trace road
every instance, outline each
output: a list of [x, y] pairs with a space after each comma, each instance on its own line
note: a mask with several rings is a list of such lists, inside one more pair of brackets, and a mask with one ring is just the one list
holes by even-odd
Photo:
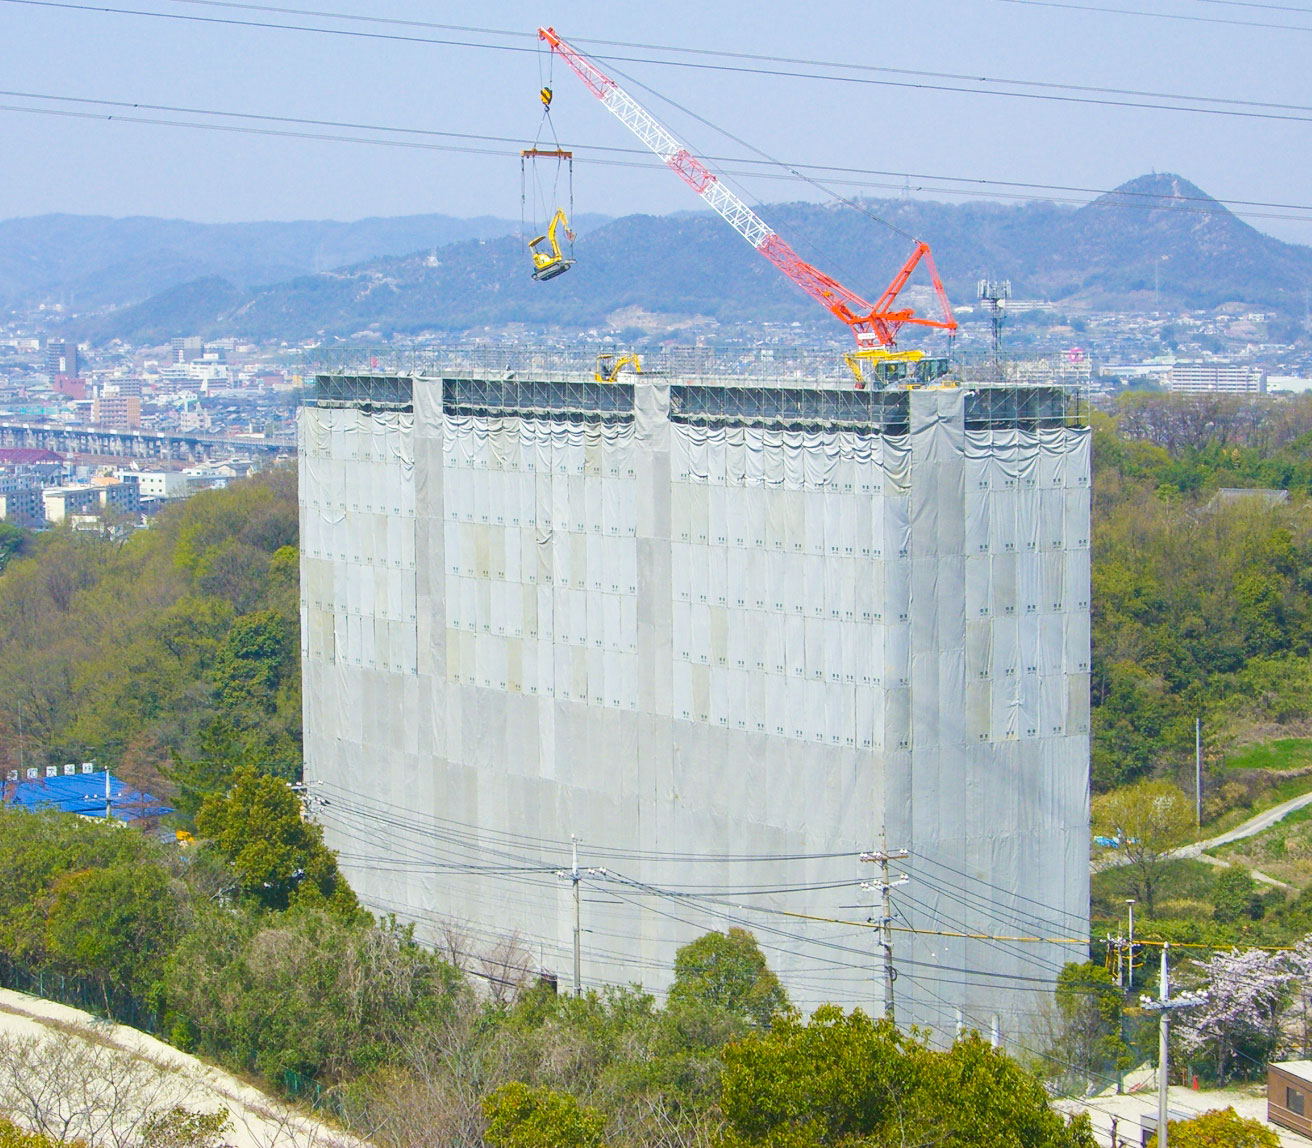
[[[1283, 802], [1253, 816], [1232, 829], [1216, 836], [1180, 846], [1165, 853], [1167, 859], [1190, 858], [1200, 859], [1222, 865], [1228, 864], [1203, 856], [1208, 850], [1256, 835], [1271, 827], [1296, 810], [1312, 805], [1312, 791]], [[1091, 862], [1091, 870], [1096, 872], [1129, 864], [1125, 854], [1115, 853]], [[1280, 887], [1288, 887], [1282, 882], [1254, 870], [1253, 877], [1264, 883]]]
[[1291, 813], [1312, 804], [1312, 791], [1283, 802], [1250, 818], [1231, 830], [1214, 837], [1183, 846], [1171, 851], [1170, 857], [1194, 857], [1207, 850], [1255, 835], [1269, 828]]

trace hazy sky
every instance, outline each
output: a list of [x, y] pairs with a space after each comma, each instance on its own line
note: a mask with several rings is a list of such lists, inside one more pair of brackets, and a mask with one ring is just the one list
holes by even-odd
[[[544, 22], [598, 57], [627, 57], [613, 68], [785, 162], [1104, 189], [1151, 170], [1179, 172], [1219, 198], [1290, 205], [1247, 208], [1253, 225], [1291, 240], [1312, 244], [1312, 98], [1307, 83], [1312, 11], [1291, 0], [905, 0], [901, 3], [720, 5], [693, 0], [654, 3], [464, 4], [390, 0], [270, 0], [281, 9], [318, 9], [315, 15], [198, 0], [86, 0], [87, 6], [0, 0], [0, 42], [7, 48], [4, 105], [99, 113], [98, 120], [0, 111], [0, 218], [49, 212], [158, 215], [212, 221], [358, 217], [433, 212], [519, 217], [520, 175], [516, 144], [409, 137], [496, 150], [498, 155], [406, 149], [104, 120], [106, 107], [33, 99], [23, 93], [463, 133], [531, 142], [539, 123], [538, 80], [552, 65], [527, 34]], [[667, 170], [581, 163], [587, 148], [636, 146], [626, 130], [557, 61], [553, 118], [562, 143], [578, 147], [576, 210], [620, 214], [696, 208], [693, 195]], [[1289, 105], [1276, 119], [1070, 102], [1076, 90], [1032, 87], [1045, 100], [933, 89], [982, 86], [976, 82], [929, 78], [927, 72]], [[630, 88], [699, 153], [741, 157], [743, 147], [635, 86]], [[674, 53], [673, 47], [909, 70], [918, 75], [848, 71], [865, 84], [816, 78], [816, 66]], [[491, 45], [487, 48], [240, 26], [225, 21], [279, 23]], [[797, 180], [754, 179], [738, 185], [762, 203], [819, 195]], [[891, 195], [902, 179], [858, 174], [842, 193]], [[324, 12], [473, 27], [478, 33], [342, 20]], [[95, 5], [188, 16], [186, 21], [91, 10]], [[179, 113], [122, 108], [117, 115], [178, 120]], [[1158, 98], [1089, 94], [1093, 99], [1156, 103]], [[360, 131], [290, 125], [291, 130], [357, 135]], [[764, 75], [725, 67], [811, 73], [806, 76]], [[909, 181], [916, 188], [949, 186], [932, 178]], [[722, 68], [673, 66], [675, 58]]]

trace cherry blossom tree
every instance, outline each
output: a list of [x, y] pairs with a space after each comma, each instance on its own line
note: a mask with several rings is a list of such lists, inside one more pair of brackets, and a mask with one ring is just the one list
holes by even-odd
[[1182, 1051], [1188, 1056], [1205, 1055], [1213, 1060], [1218, 1081], [1237, 1076], [1255, 1076], [1280, 1044], [1282, 1016], [1289, 1002], [1296, 977], [1284, 954], [1252, 949], [1242, 952], [1236, 949], [1228, 952], [1216, 952], [1208, 960], [1192, 962], [1196, 988], [1206, 991], [1206, 1000], [1197, 1007], [1183, 1011], [1173, 1026]]

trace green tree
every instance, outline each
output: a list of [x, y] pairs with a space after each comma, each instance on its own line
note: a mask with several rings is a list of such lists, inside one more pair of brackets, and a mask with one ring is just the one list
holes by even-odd
[[0, 1114], [0, 1148], [60, 1148], [56, 1141], [41, 1134], [28, 1132]]
[[[1169, 1122], [1168, 1143], [1179, 1148], [1279, 1148], [1281, 1142], [1277, 1134], [1259, 1120], [1240, 1117], [1231, 1106], [1223, 1110], [1213, 1109], [1187, 1120]], [[1145, 1148], [1156, 1148], [1158, 1139], [1154, 1134]]]
[[1177, 787], [1165, 781], [1142, 781], [1095, 798], [1092, 804], [1092, 818], [1096, 833], [1119, 839], [1121, 854], [1133, 869], [1135, 894], [1146, 906], [1151, 916], [1161, 870], [1170, 849], [1186, 840], [1193, 826], [1193, 811], [1191, 803]]
[[144, 1119], [138, 1132], [139, 1148], [230, 1148], [225, 1139], [233, 1130], [231, 1119], [225, 1111], [220, 1110], [210, 1113], [193, 1112], [181, 1106], [175, 1106], [169, 1109], [151, 1113]]
[[63, 973], [92, 980], [99, 986], [107, 1010], [112, 1011], [116, 992], [121, 990], [142, 999], [162, 975], [164, 958], [171, 949], [179, 929], [179, 904], [166, 871], [157, 864], [139, 862], [70, 872], [58, 878], [52, 887], [53, 899], [46, 922], [46, 943], [49, 956]]
[[511, 1082], [490, 1093], [482, 1103], [487, 1125], [484, 1140], [494, 1148], [598, 1148], [607, 1120], [602, 1112], [579, 1104], [573, 1096], [543, 1087], [531, 1087], [521, 1082]]
[[284, 909], [295, 899], [330, 904], [334, 910], [348, 916], [358, 911], [358, 902], [337, 869], [335, 856], [323, 843], [322, 828], [303, 819], [299, 798], [284, 781], [246, 769], [237, 770], [227, 793], [206, 798], [196, 817], [196, 829], [228, 859], [245, 893], [267, 908]]
[[1263, 904], [1256, 890], [1256, 882], [1245, 868], [1233, 866], [1219, 873], [1213, 887], [1213, 916], [1218, 922], [1231, 923], [1247, 918], [1252, 919], [1262, 916]]
[[1056, 996], [1060, 1027], [1050, 1050], [1054, 1078], [1081, 1091], [1091, 1081], [1105, 1078], [1106, 1074], [1130, 1066], [1129, 1050], [1122, 1036], [1123, 997], [1112, 976], [1104, 967], [1085, 962], [1065, 964], [1058, 977]]
[[681, 947], [676, 953], [674, 981], [668, 994], [671, 1005], [696, 1004], [711, 1005], [748, 1020], [759, 1027], [768, 1027], [772, 1019], [789, 1008], [788, 998], [776, 975], [769, 969], [753, 935], [743, 928], [733, 927], [726, 933], [712, 931]]
[[1068, 1122], [1049, 1108], [1043, 1086], [1016, 1063], [973, 1034], [944, 1052], [931, 1051], [919, 1036], [899, 1032], [893, 1024], [825, 1005], [805, 1024], [794, 1016], [777, 1019], [770, 1031], [753, 1034], [725, 1049], [721, 1105], [726, 1124], [721, 1143], [727, 1148], [807, 1148], [948, 1143], [983, 1148], [1006, 1144], [1035, 1148], [1093, 1148], [1087, 1122]]
[[9, 522], [0, 522], [0, 572], [4, 569], [12, 558], [22, 554], [27, 549], [28, 534], [25, 530]]

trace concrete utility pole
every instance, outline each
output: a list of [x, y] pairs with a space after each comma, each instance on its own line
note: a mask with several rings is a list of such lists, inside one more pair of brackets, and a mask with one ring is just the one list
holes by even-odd
[[881, 879], [875, 882], [862, 882], [862, 888], [876, 890], [881, 893], [882, 911], [881, 921], [882, 945], [884, 952], [884, 1017], [895, 1024], [894, 982], [897, 975], [893, 962], [891, 888], [909, 882], [909, 877], [904, 874], [890, 880], [889, 864], [891, 860], [908, 858], [909, 854], [906, 848], [889, 852], [886, 847], [880, 850], [865, 852], [860, 855], [860, 861], [878, 863], [881, 868]]
[[1133, 987], [1134, 969], [1134, 911], [1135, 899], [1127, 897], [1126, 901], [1128, 908], [1129, 921], [1128, 926], [1128, 959], [1126, 981], [1125, 987], [1127, 991]]
[[1185, 994], [1171, 1001], [1169, 993], [1168, 943], [1163, 943], [1161, 956], [1159, 986], [1160, 997], [1156, 1002], [1146, 996], [1141, 998], [1141, 1004], [1145, 1011], [1159, 1011], [1159, 1084], [1157, 1148], [1168, 1148], [1169, 1100], [1169, 1015], [1171, 1011], [1197, 1006], [1205, 1000], [1206, 994]]
[[1201, 779], [1202, 757], [1201, 728], [1201, 717], [1196, 719], [1195, 731], [1196, 735], [1195, 785], [1196, 789], [1196, 826], [1201, 829]]
[[571, 879], [573, 887], [574, 916], [573, 929], [573, 974], [574, 994], [576, 998], [581, 997], [581, 928], [580, 883], [577, 848], [577, 839], [572, 833], [571, 838], [572, 866], [571, 871]]

